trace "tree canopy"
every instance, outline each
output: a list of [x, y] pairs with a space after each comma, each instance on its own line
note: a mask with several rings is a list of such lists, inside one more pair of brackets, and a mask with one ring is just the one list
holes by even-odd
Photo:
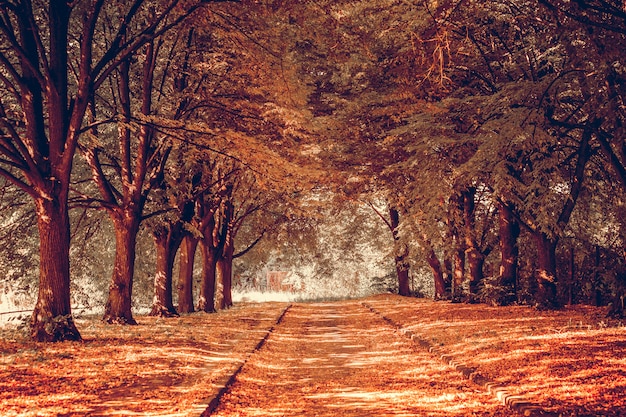
[[[318, 265], [317, 275], [333, 276], [346, 253], [356, 260], [378, 255], [398, 278], [392, 287], [403, 295], [428, 294], [440, 299], [501, 304], [524, 302], [555, 309], [565, 302], [612, 303], [616, 314], [623, 314], [626, 279], [626, 177], [625, 94], [626, 11], [622, 1], [552, 1], [398, 0], [287, 2], [279, 0], [118, 2], [13, 0], [0, 3], [0, 168], [4, 240], [14, 239], [6, 230], [24, 230], [23, 250], [5, 249], [2, 261], [11, 267], [6, 286], [22, 281], [40, 288], [31, 326], [35, 340], [80, 339], [71, 314], [71, 272], [85, 265], [86, 254], [73, 250], [77, 236], [115, 241], [105, 313], [106, 321], [131, 324], [137, 251], [144, 252], [143, 230], [156, 246], [154, 265], [154, 314], [177, 314], [174, 298], [185, 313], [196, 308], [207, 312], [230, 306], [232, 280], [254, 264], [275, 258], [285, 238], [295, 247], [282, 265]], [[39, 279], [25, 267], [25, 257], [34, 258], [34, 224], [38, 232]], [[193, 265], [197, 245], [204, 266], [199, 290], [193, 290]], [[173, 290], [175, 259], [181, 260], [179, 292]], [[96, 211], [108, 213], [108, 224]]]

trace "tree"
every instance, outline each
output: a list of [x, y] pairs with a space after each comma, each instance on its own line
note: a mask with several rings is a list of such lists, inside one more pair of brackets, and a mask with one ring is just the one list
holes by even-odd
[[[197, 57], [193, 48], [196, 38], [193, 29], [171, 32], [146, 43], [143, 53], [134, 59], [122, 62], [110, 82], [110, 95], [100, 94], [93, 113], [95, 119], [96, 111], [108, 120], [117, 120], [117, 130], [94, 132], [102, 139], [84, 146], [83, 153], [92, 170], [94, 179], [100, 192], [100, 198], [95, 200], [108, 212], [116, 231], [116, 258], [104, 318], [109, 323], [135, 324], [131, 309], [132, 291], [137, 235], [143, 220], [180, 208], [167, 206], [168, 196], [156, 198], [152, 211], [145, 212], [151, 193], [157, 187], [162, 187], [161, 194], [169, 192], [176, 187], [166, 187], [164, 178], [166, 166], [174, 145], [168, 129], [181, 130], [181, 120], [188, 120], [195, 115], [188, 107], [193, 104], [188, 89], [198, 85], [200, 78], [191, 76], [190, 68]], [[181, 224], [176, 221], [170, 224], [162, 223], [155, 227], [154, 234], [158, 255], [159, 269], [156, 277], [167, 282], [171, 279], [171, 265], [182, 236]], [[169, 301], [160, 299], [166, 306], [155, 306], [153, 312], [163, 311], [170, 315], [175, 313], [171, 300], [171, 283], [160, 282], [155, 287], [169, 294]], [[177, 149], [188, 148], [184, 138], [177, 138], [182, 144], [177, 144]], [[166, 294], [160, 292], [159, 299]]]
[[153, 304], [149, 315], [154, 316], [168, 317], [179, 316], [175, 308], [173, 302], [173, 269], [175, 257], [179, 247], [183, 241], [185, 223], [190, 222], [193, 215], [193, 201], [184, 201], [176, 212], [175, 217], [170, 215], [168, 219], [161, 219], [156, 225], [152, 226], [152, 233], [157, 253], [156, 268], [154, 280], [154, 295]]
[[397, 208], [390, 206], [388, 208], [388, 219], [374, 204], [370, 203], [370, 206], [383, 221], [391, 232], [394, 242], [394, 260], [398, 284], [398, 294], [404, 296], [409, 296], [411, 293], [410, 289], [409, 268], [409, 259], [408, 261], [409, 250], [408, 246], [405, 242], [401, 241], [400, 234], [400, 214]]
[[[280, 199], [282, 193], [278, 191], [272, 191], [260, 186], [252, 172], [241, 170], [230, 179], [231, 184], [226, 186], [227, 191], [222, 197], [222, 203], [220, 208], [216, 213], [216, 224], [226, 232], [220, 236], [223, 241], [222, 253], [218, 253], [218, 261], [216, 265], [216, 281], [221, 284], [222, 290], [219, 299], [220, 309], [232, 307], [233, 260], [245, 255], [259, 243], [268, 229], [272, 229], [275, 222], [273, 216], [267, 215], [267, 210]], [[236, 251], [236, 244], [239, 233], [245, 223], [253, 221], [256, 233], [251, 241], [241, 251]]]
[[[183, 16], [200, 5], [196, 4], [178, 14], [178, 1], [166, 2], [152, 20], [142, 18], [147, 6], [140, 0], [124, 7], [116, 2], [95, 1], [69, 3], [55, 0], [34, 3], [25, 1], [3, 2], [0, 29], [2, 33], [1, 76], [2, 97], [0, 114], [3, 144], [0, 149], [3, 158], [0, 173], [32, 198], [38, 218], [40, 264], [39, 295], [32, 318], [32, 336], [37, 341], [79, 340], [80, 336], [72, 318], [70, 304], [69, 246], [70, 240], [68, 205], [69, 187], [73, 161], [83, 127], [84, 117], [93, 95], [117, 68], [149, 41], [181, 21]], [[100, 34], [101, 25], [109, 29]], [[106, 15], [117, 17], [108, 21]]]
[[[577, 53], [560, 40], [558, 28], [537, 13], [536, 3], [529, 1], [512, 6], [503, 2], [492, 2], [488, 4], [469, 3], [453, 10], [445, 6], [432, 16], [451, 36], [448, 50], [462, 52], [456, 60], [447, 62], [444, 68], [448, 82], [461, 88], [441, 102], [446, 104], [446, 116], [455, 136], [475, 141], [476, 145], [460, 164], [462, 175], [495, 191], [495, 196], [513, 205], [515, 212], [535, 237], [537, 255], [538, 304], [546, 306], [557, 306], [555, 252], [558, 238], [570, 217], [583, 182], [585, 167], [591, 156], [588, 133], [591, 122], [570, 131], [557, 129], [553, 114], [558, 113], [560, 118], [585, 118], [587, 81], [579, 77]], [[498, 169], [500, 163], [506, 170]], [[492, 175], [480, 177], [485, 172]]]

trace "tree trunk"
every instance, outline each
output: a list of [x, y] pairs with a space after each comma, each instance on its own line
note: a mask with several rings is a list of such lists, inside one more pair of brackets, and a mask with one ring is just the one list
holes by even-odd
[[[592, 282], [592, 295], [591, 293], [592, 301], [592, 305], [599, 307], [599, 306], [603, 305], [602, 300], [602, 293], [598, 287], [601, 281], [600, 267], [601, 265], [601, 249], [599, 245], [596, 245], [595, 249], [594, 264], [594, 274]], [[572, 263], [573, 266], [573, 260]]]
[[465, 273], [465, 249], [463, 244], [459, 243], [453, 255], [454, 257], [454, 266], [452, 286], [452, 302], [460, 302], [462, 299], [462, 286], [464, 281]]
[[403, 253], [395, 258], [396, 269], [397, 273], [398, 281], [398, 291], [399, 295], [404, 296], [410, 296], [409, 273], [409, 266], [406, 260], [407, 255], [406, 250]]
[[428, 257], [428, 263], [433, 273], [434, 278], [435, 294], [434, 298], [437, 300], [446, 299], [446, 289], [444, 277], [444, 274], [441, 267], [441, 263], [438, 258], [434, 250], [432, 248]]
[[520, 232], [520, 227], [513, 214], [511, 207], [507, 203], [500, 202], [499, 207], [499, 225], [500, 245], [501, 259], [499, 275], [497, 284], [498, 288], [498, 293], [494, 298], [493, 302], [497, 305], [509, 305], [517, 300], [517, 275], [519, 251], [517, 242]]
[[559, 306], [557, 298], [556, 275], [556, 251], [557, 241], [554, 239], [550, 239], [544, 232], [534, 232], [533, 235], [537, 249], [537, 282], [538, 286], [536, 298], [537, 307], [553, 309]]
[[574, 298], [573, 295], [574, 285], [576, 272], [575, 255], [575, 250], [572, 245], [569, 252], [569, 276], [567, 284], [567, 305], [572, 306]]
[[233, 305], [231, 290], [232, 272], [232, 260], [230, 261], [225, 257], [220, 257], [217, 262], [215, 272], [218, 291], [217, 303], [219, 306], [220, 310], [227, 309]]
[[[200, 291], [197, 309], [204, 312], [211, 313], [215, 312], [216, 265], [217, 261], [215, 252], [210, 244], [206, 242], [207, 238], [203, 238], [201, 246], [202, 262], [202, 269]], [[209, 239], [213, 239], [210, 236]]]
[[178, 223], [165, 225], [158, 227], [153, 234], [157, 253], [155, 277], [154, 280], [154, 297], [152, 309], [149, 315], [153, 316], [168, 317], [174, 317], [179, 315], [174, 307], [173, 302], [173, 266], [176, 253], [181, 240], [182, 229], [182, 225]]
[[443, 267], [443, 276], [446, 294], [452, 294], [452, 288], [453, 266], [452, 257], [449, 251], [444, 252]]
[[475, 248], [471, 248], [466, 252], [469, 272], [470, 273], [469, 288], [471, 295], [477, 295], [481, 284], [483, 282], [484, 276], [483, 268], [485, 260], [485, 256], [479, 251]]
[[462, 193], [462, 204], [463, 208], [465, 244], [467, 248], [466, 252], [469, 274], [469, 287], [470, 297], [476, 296], [484, 278], [483, 268], [485, 260], [485, 255], [481, 251], [476, 238], [475, 203], [476, 188], [470, 187]]
[[[399, 243], [398, 228], [400, 219], [399, 218], [399, 212], [394, 208], [390, 208], [389, 211], [391, 221], [390, 225], [398, 253], [395, 257], [395, 263], [398, 281], [398, 293], [402, 296], [409, 296], [410, 294], [409, 265], [407, 260], [408, 254], [408, 248], [406, 245]], [[402, 245], [402, 247], [398, 247], [398, 245]]]
[[82, 340], [72, 317], [70, 301], [70, 281], [69, 260], [70, 234], [67, 204], [56, 199], [51, 200], [40, 199], [36, 200], [38, 229], [40, 240], [40, 277], [38, 297], [31, 321], [32, 336], [35, 341], [44, 342], [51, 342], [71, 340]]
[[224, 256], [220, 257], [216, 266], [216, 280], [221, 283], [221, 288], [220, 309], [225, 309], [229, 308], [233, 305], [232, 296], [232, 268], [234, 249], [233, 244], [227, 244], [224, 249]]
[[183, 239], [181, 244], [180, 255], [179, 275], [178, 288], [178, 311], [182, 314], [186, 314], [194, 312], [193, 295], [193, 272], [195, 256], [199, 240], [190, 234], [187, 234]]
[[132, 289], [134, 273], [134, 268], [136, 252], [136, 241], [140, 223], [138, 215], [126, 212], [119, 216], [111, 214], [115, 230], [116, 244], [116, 252], [111, 284], [110, 283], [108, 299], [106, 303], [103, 320], [108, 323], [113, 324], [137, 324], [132, 315]]

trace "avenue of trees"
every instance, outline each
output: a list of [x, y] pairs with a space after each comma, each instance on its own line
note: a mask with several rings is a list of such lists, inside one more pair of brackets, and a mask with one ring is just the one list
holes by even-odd
[[[39, 341], [80, 340], [71, 311], [73, 274], [105, 259], [85, 248], [111, 247], [112, 259], [103, 320], [109, 323], [133, 324], [133, 286], [140, 262], [154, 261], [152, 315], [172, 316], [195, 311], [211, 312], [232, 305], [233, 261], [289, 242], [296, 247], [289, 255], [337, 270], [342, 259], [328, 251], [347, 251], [363, 258], [375, 253], [355, 242], [354, 236], [385, 229], [388, 256], [395, 274], [395, 289], [402, 295], [427, 293], [436, 299], [497, 304], [526, 303], [549, 309], [576, 301], [611, 306], [613, 314], [623, 314], [626, 291], [626, 66], [626, 8], [621, 0], [559, 1], [394, 0], [290, 2], [281, 1], [115, 0], [9, 0], [0, 2], [0, 159], [3, 259], [7, 280], [19, 280], [38, 260], [37, 299], [31, 321], [32, 337]], [[201, 267], [198, 289], [194, 285], [194, 267]], [[149, 239], [153, 256], [140, 255]], [[428, 286], [414, 283], [428, 271]], [[373, 245], [380, 245], [381, 235], [370, 236]], [[322, 215], [326, 230], [315, 230]], [[342, 227], [328, 227], [329, 217]]]

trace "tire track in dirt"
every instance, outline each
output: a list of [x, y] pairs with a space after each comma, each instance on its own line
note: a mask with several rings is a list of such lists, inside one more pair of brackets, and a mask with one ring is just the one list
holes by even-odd
[[459, 378], [458, 372], [448, 365], [435, 360], [431, 354], [417, 347], [376, 314], [355, 301], [328, 303], [294, 304], [260, 349], [251, 356], [224, 393], [212, 415], [218, 417], [253, 416], [372, 416], [510, 416], [512, 411], [470, 382]]

